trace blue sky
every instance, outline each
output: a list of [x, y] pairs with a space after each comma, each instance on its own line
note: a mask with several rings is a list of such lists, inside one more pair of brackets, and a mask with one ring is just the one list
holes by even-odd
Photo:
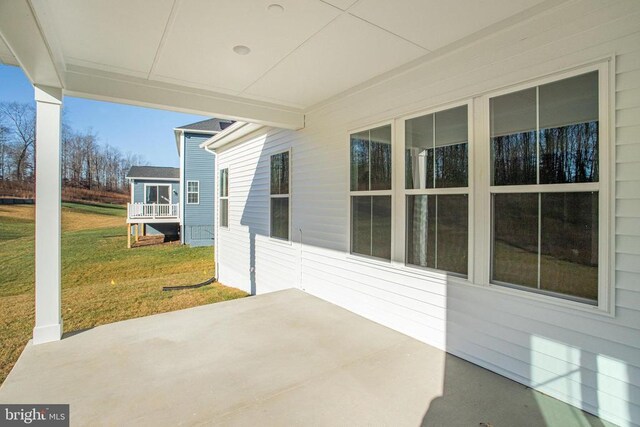
[[[124, 153], [131, 152], [141, 155], [150, 165], [178, 167], [178, 160], [173, 131], [175, 127], [206, 119], [206, 117], [97, 101], [71, 97], [65, 97], [64, 104], [66, 119], [73, 129], [84, 130], [92, 129], [99, 137], [101, 143], [117, 147]], [[10, 101], [34, 103], [32, 86], [19, 67], [0, 65], [0, 102]]]

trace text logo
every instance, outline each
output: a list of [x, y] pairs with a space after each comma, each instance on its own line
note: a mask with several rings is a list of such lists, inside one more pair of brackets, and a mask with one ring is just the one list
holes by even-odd
[[47, 426], [60, 427], [69, 426], [69, 404], [53, 404], [49, 405], [43, 404], [12, 404], [10, 405], [0, 405], [0, 427], [25, 426]]

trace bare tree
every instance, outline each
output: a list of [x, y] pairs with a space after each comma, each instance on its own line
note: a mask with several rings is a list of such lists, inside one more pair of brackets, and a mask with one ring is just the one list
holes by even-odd
[[[128, 191], [126, 173], [133, 164], [146, 164], [143, 158], [136, 154], [129, 153], [125, 155], [115, 147], [100, 144], [99, 137], [93, 130], [79, 131], [73, 129], [63, 115], [61, 134], [61, 171], [63, 185], [92, 189], [114, 191]], [[34, 151], [37, 144], [35, 140], [35, 111], [32, 105], [14, 103], [0, 103], [0, 180], [31, 181], [34, 175], [35, 166]]]
[[32, 178], [34, 170], [33, 157], [35, 141], [35, 108], [31, 105], [14, 102], [6, 103], [0, 103], [0, 115], [11, 127], [11, 131], [12, 135], [11, 142], [15, 166], [14, 171], [15, 179], [20, 181]]
[[0, 181], [6, 180], [9, 173], [8, 144], [8, 137], [10, 130], [6, 127], [0, 124]]

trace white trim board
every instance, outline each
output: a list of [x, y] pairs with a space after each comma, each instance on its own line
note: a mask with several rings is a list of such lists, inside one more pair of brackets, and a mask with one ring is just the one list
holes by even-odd
[[179, 182], [179, 178], [163, 178], [143, 177], [133, 177], [129, 178], [130, 177], [126, 178], [131, 180], [146, 181], [162, 181]]

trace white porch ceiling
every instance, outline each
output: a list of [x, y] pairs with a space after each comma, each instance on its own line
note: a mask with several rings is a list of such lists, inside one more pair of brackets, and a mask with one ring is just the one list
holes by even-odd
[[302, 107], [308, 107], [329, 97], [423, 55], [428, 51], [376, 27], [349, 14], [341, 14], [320, 31], [257, 80], [242, 93], [248, 96], [257, 96], [288, 104], [296, 104]]
[[484, 0], [480, 1], [458, 0], [432, 0], [402, 1], [376, 0], [362, 0], [349, 9], [350, 13], [364, 20], [431, 51], [437, 50], [477, 32], [491, 25], [501, 21], [541, 3], [541, 0]]
[[[269, 72], [272, 67], [298, 48], [303, 41], [310, 39], [339, 14], [338, 10], [320, 1], [298, 0], [279, 1], [286, 8], [283, 14], [275, 15], [267, 11], [268, 5], [274, 2], [260, 0], [224, 1], [193, 0], [180, 3], [150, 77], [161, 80], [198, 85], [233, 94], [241, 94], [256, 81]], [[247, 45], [251, 50], [251, 54], [242, 56], [232, 51], [235, 45]], [[193, 52], [188, 59], [184, 57], [185, 45]]]
[[[437, 51], [441, 51], [475, 34], [522, 18], [557, 4], [562, 0], [377, 0], [62, 0], [13, 0], [29, 6], [62, 84], [68, 84], [64, 74], [82, 72], [83, 91], [90, 91], [90, 77], [138, 85], [190, 92], [197, 88], [204, 95], [248, 103], [263, 108], [302, 113], [313, 106], [384, 73]], [[5, 31], [0, 17], [0, 61], [12, 63], [24, 53], [13, 50], [15, 28]], [[238, 55], [232, 50], [235, 45], [247, 45], [252, 51], [247, 55]], [[267, 8], [274, 3], [281, 5], [285, 12], [277, 14]], [[77, 77], [69, 77], [68, 82], [81, 80]], [[72, 93], [76, 89], [64, 86]]]
[[16, 59], [13, 55], [8, 47], [0, 37], [0, 63], [10, 65], [18, 65], [18, 63]]
[[110, 71], [114, 71], [139, 77], [147, 77], [151, 69], [173, 5], [173, 0], [130, 1], [126, 0], [113, 1], [109, 0], [55, 0], [48, 3], [51, 22], [47, 38], [59, 42], [66, 63]]

